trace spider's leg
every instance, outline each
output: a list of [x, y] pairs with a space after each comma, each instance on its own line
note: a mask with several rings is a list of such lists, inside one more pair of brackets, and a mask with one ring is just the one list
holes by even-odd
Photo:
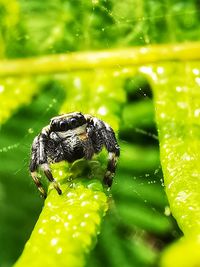
[[105, 173], [103, 181], [105, 185], [108, 185], [106, 186], [111, 187], [113, 180], [113, 178], [115, 174], [117, 164], [118, 156], [119, 154], [114, 152], [110, 152], [109, 155], [107, 167], [106, 173]]
[[55, 179], [54, 179], [52, 174], [48, 163], [43, 163], [41, 166], [41, 168], [43, 171], [46, 177], [47, 177], [50, 182], [52, 182], [54, 187], [57, 191], [60, 196], [62, 194], [62, 190], [61, 190], [59, 185]]
[[50, 169], [47, 158], [47, 152], [45, 148], [46, 142], [47, 144], [48, 134], [50, 130], [49, 126], [43, 128], [41, 133], [39, 136], [39, 164], [45, 175], [48, 179], [51, 183], [52, 182], [54, 187], [57, 191], [59, 195], [63, 193], [62, 192], [59, 186], [59, 185], [53, 177], [53, 176]]
[[43, 198], [46, 198], [46, 193], [41, 182], [40, 181], [38, 177], [38, 171], [37, 173], [38, 165], [38, 159], [37, 161], [38, 155], [38, 147], [39, 143], [38, 136], [34, 139], [32, 147], [32, 154], [29, 169], [33, 180], [41, 194]]
[[42, 197], [45, 198], [47, 197], [47, 195], [39, 179], [38, 180], [38, 176], [37, 172], [31, 172], [31, 175], [33, 180], [41, 194]]
[[115, 173], [116, 169], [117, 161], [120, 154], [120, 149], [116, 139], [115, 134], [111, 127], [107, 124], [103, 122], [103, 121], [89, 115], [87, 115], [86, 114], [87, 118], [88, 125], [90, 125], [88, 132], [89, 133], [92, 140], [95, 151], [95, 153], [99, 153], [104, 145], [109, 153], [108, 160], [107, 169], [103, 180], [105, 185], [109, 187], [111, 187]]
[[116, 139], [115, 134], [111, 127], [106, 124], [105, 123], [105, 128], [102, 129], [102, 134], [104, 139], [104, 143], [106, 148], [109, 153], [108, 160], [107, 169], [103, 180], [105, 185], [106, 185], [109, 187], [111, 187], [113, 180], [113, 178], [115, 174], [118, 158], [120, 154], [120, 148], [118, 144]]
[[39, 190], [42, 194], [42, 196], [46, 197], [46, 194], [40, 181], [39, 181], [37, 173], [38, 167], [42, 167], [41, 168], [46, 176], [50, 182], [53, 182], [53, 187], [57, 190], [58, 194], [62, 194], [62, 192], [58, 184], [53, 177], [47, 160], [47, 153], [45, 147], [47, 141], [49, 129], [48, 125], [47, 127], [43, 128], [42, 132], [34, 139], [32, 147], [32, 156], [30, 164], [30, 169], [31, 175], [35, 183]]

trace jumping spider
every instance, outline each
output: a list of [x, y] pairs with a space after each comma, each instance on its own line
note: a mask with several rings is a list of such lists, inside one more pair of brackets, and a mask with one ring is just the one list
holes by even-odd
[[40, 167], [50, 182], [52, 182], [55, 189], [57, 190], [58, 194], [63, 194], [57, 182], [56, 182], [52, 175], [49, 163], [55, 162], [59, 162], [64, 160], [71, 163], [78, 159], [84, 158], [88, 160], [92, 158], [93, 155], [99, 153], [105, 145], [105, 147], [109, 153], [107, 168], [103, 180], [105, 185], [111, 187], [116, 167], [118, 157], [120, 153], [120, 149], [113, 130], [108, 124], [99, 119], [90, 115], [84, 115], [79, 112], [74, 112], [54, 117], [52, 118], [49, 125], [43, 128], [41, 132], [34, 140], [32, 146], [32, 154], [30, 164], [30, 169], [31, 175], [35, 183], [44, 198], [46, 197], [46, 193], [38, 177], [38, 168]]

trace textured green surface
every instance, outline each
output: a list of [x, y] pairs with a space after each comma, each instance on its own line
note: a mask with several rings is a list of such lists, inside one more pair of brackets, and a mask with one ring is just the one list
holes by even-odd
[[180, 227], [186, 236], [188, 236], [200, 234], [200, 195], [198, 189], [200, 186], [199, 173], [200, 175], [199, 160], [200, 160], [199, 151], [200, 143], [199, 138], [200, 122], [199, 118], [200, 114], [200, 75], [200, 64], [196, 62], [192, 63], [185, 63], [180, 65], [176, 63], [170, 63], [170, 66], [166, 64], [152, 69], [154, 76], [153, 88], [155, 93], [155, 108], [159, 134], [161, 159], [165, 180], [166, 190], [170, 204], [171, 209], [178, 222]]
[[[26, 244], [24, 251], [22, 255], [14, 266], [18, 267], [28, 266], [50, 266], [66, 266], [77, 267], [85, 265], [86, 256], [95, 244], [97, 239], [97, 234], [100, 229], [100, 223], [108, 207], [107, 202], [107, 198], [103, 191], [101, 183], [97, 180], [86, 181], [84, 186], [84, 179], [77, 180], [73, 182], [65, 182], [61, 187], [63, 193], [60, 197], [56, 191], [51, 189], [46, 200], [45, 199], [44, 207], [36, 224], [29, 240]], [[64, 170], [66, 169], [59, 163], [53, 173], [58, 182], [65, 178]]]
[[[199, 62], [187, 62], [181, 65], [176, 63], [164, 64], [154, 67], [146, 67], [140, 69], [145, 73], [150, 75], [152, 79], [152, 85], [155, 95], [155, 108], [158, 127], [162, 168], [163, 168], [166, 191], [170, 205], [171, 210], [179, 225], [184, 234], [184, 239], [173, 247], [164, 255], [163, 266], [200, 266], [200, 259], [197, 252], [200, 247], [199, 237], [200, 235], [200, 193], [199, 195], [200, 181], [199, 179], [200, 171], [199, 163], [200, 159], [199, 149], [200, 145], [199, 137], [200, 125], [199, 115], [200, 117], [200, 66]], [[184, 259], [181, 255], [186, 254]]]

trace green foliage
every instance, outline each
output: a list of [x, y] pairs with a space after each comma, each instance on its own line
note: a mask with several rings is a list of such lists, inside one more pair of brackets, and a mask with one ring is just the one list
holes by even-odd
[[[174, 251], [170, 251], [169, 255], [164, 261], [163, 266], [175, 266], [167, 262], [167, 260], [172, 261], [175, 253], [177, 258], [176, 266], [198, 266], [200, 261], [197, 251], [199, 251], [200, 245], [198, 237], [200, 232], [200, 225], [199, 221], [200, 217], [200, 200], [198, 188], [199, 188], [199, 125], [199, 104], [200, 99], [199, 88], [200, 82], [199, 80], [200, 66], [199, 62], [187, 62], [181, 65], [179, 64], [171, 64], [171, 68], [167, 69], [167, 63], [159, 67], [164, 69], [166, 73], [158, 74], [158, 81], [154, 84], [156, 115], [158, 124], [160, 145], [161, 158], [165, 180], [166, 191], [172, 212], [184, 234], [184, 238], [175, 247]], [[166, 74], [168, 77], [162, 85], [162, 92], [160, 92], [159, 84]], [[183, 251], [189, 251], [188, 256], [183, 260], [182, 255]], [[177, 75], [171, 77], [172, 72]], [[168, 89], [170, 86], [170, 92]]]
[[[144, 66], [128, 74], [119, 66], [113, 66], [113, 71], [98, 70], [54, 75], [2, 78], [0, 84], [0, 99], [1, 103], [0, 118], [1, 127], [0, 132], [0, 178], [0, 266], [5, 267], [11, 266], [19, 256], [41, 210], [42, 203], [28, 173], [28, 165], [31, 143], [34, 137], [49, 121], [51, 117], [61, 112], [66, 112], [78, 109], [102, 118], [118, 130], [121, 147], [121, 157], [117, 174], [112, 190], [113, 199], [110, 203], [110, 208], [101, 228], [101, 233], [96, 247], [88, 258], [86, 266], [109, 266], [113, 267], [124, 266], [147, 267], [156, 265], [162, 249], [176, 238], [181, 236], [180, 230], [171, 216], [164, 190], [158, 148], [157, 133], [154, 121], [154, 112], [150, 90], [153, 89], [156, 97], [156, 108], [166, 186], [171, 208], [183, 232], [187, 233], [199, 231], [196, 226], [199, 221], [199, 198], [193, 170], [198, 170], [197, 162], [198, 156], [198, 115], [198, 100], [192, 108], [193, 99], [198, 99], [199, 69], [198, 64], [188, 65], [169, 62], [164, 65]], [[178, 1], [113, 0], [81, 1], [50, 0], [46, 1], [32, 0], [14, 0], [8, 1], [0, 0], [0, 58], [16, 58], [68, 52], [160, 43], [173, 43], [179, 41], [190, 41], [197, 40], [200, 32], [199, 21], [198, 4], [196, 0]], [[167, 254], [163, 261], [163, 266], [184, 266], [177, 263], [190, 245], [196, 252], [198, 245], [196, 240], [189, 240], [186, 246], [182, 244]], [[191, 202], [182, 201], [184, 197], [180, 192], [185, 192], [185, 187], [189, 188], [188, 194], [192, 194]], [[196, 153], [192, 166], [186, 157], [181, 158], [184, 153]], [[165, 148], [169, 131], [172, 136], [169, 146], [171, 158]], [[105, 165], [105, 154], [96, 159]], [[91, 174], [97, 174], [99, 170], [94, 164]], [[172, 177], [168, 166], [177, 173]], [[180, 256], [175, 263], [175, 252]], [[194, 263], [198, 262], [198, 257], [194, 256]], [[172, 182], [179, 185], [169, 187]], [[191, 138], [195, 142], [190, 146]], [[180, 161], [180, 168], [175, 168]], [[168, 116], [162, 118], [164, 112]], [[162, 101], [167, 104], [162, 107]], [[133, 77], [133, 72], [138, 74]]]
[[149, 1], [141, 0], [128, 0], [124, 1], [116, 0], [70, 0], [66, 1], [54, 0], [43, 1], [37, 0], [32, 0], [28, 1], [22, 0], [11, 0], [8, 5], [6, 0], [0, 0], [1, 24], [1, 35], [4, 52], [2, 56], [11, 57], [21, 57], [42, 54], [85, 50], [94, 49], [118, 47], [123, 47], [133, 45], [142, 45], [156, 43], [165, 43], [190, 40], [197, 40], [200, 32], [199, 23], [198, 2], [194, 0], [180, 1], [181, 0], [171, 1], [165, 0], [161, 1], [153, 0]]

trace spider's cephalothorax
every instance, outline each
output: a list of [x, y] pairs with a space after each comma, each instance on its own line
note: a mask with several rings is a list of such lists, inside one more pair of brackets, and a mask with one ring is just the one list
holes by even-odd
[[49, 163], [54, 162], [59, 162], [65, 160], [69, 162], [73, 162], [78, 159], [84, 158], [87, 159], [91, 159], [94, 154], [100, 152], [104, 146], [109, 153], [107, 169], [104, 178], [104, 182], [109, 188], [112, 184], [113, 176], [114, 176], [117, 162], [120, 152], [119, 146], [116, 140], [114, 132], [110, 126], [101, 120], [89, 115], [84, 115], [79, 112], [75, 112], [62, 115], [52, 118], [50, 124], [42, 129], [41, 133], [34, 139], [32, 146], [32, 153], [30, 165], [30, 169], [31, 175], [36, 185], [43, 196], [46, 197], [46, 194], [40, 181], [37, 173], [39, 166], [43, 171], [49, 181], [53, 183], [55, 189], [57, 190], [58, 194], [62, 193], [58, 183], [55, 180], [52, 175]]

